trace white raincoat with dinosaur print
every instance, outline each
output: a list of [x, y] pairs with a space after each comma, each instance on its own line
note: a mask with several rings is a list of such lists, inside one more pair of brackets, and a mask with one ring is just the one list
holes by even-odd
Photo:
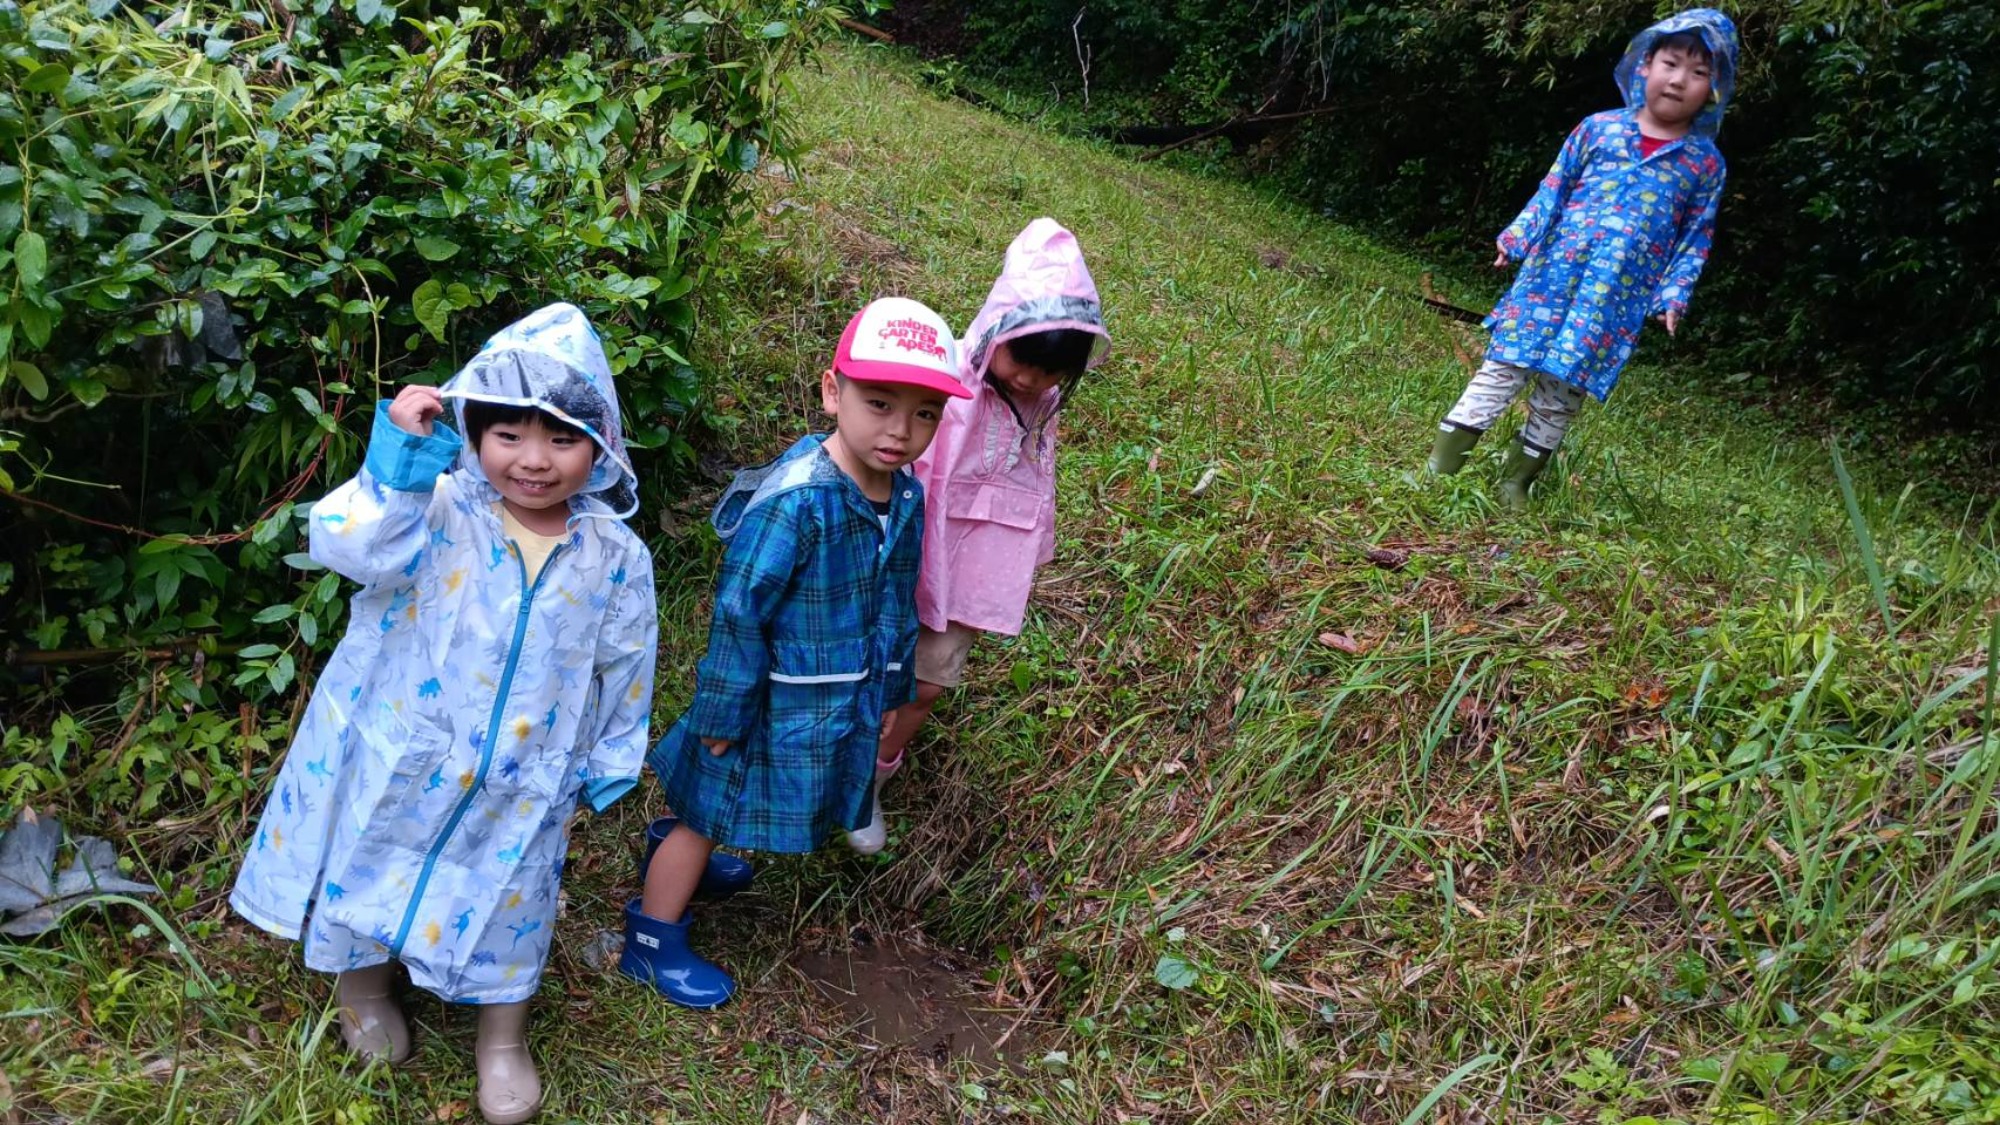
[[534, 575], [501, 527], [498, 495], [480, 470], [476, 452], [440, 421], [427, 438], [398, 430], [380, 404], [363, 470], [311, 509], [311, 557], [364, 587], [352, 600], [349, 629], [320, 677], [244, 861], [230, 903], [245, 917], [273, 934], [301, 940], [309, 968], [337, 972], [399, 959], [417, 985], [453, 1002], [500, 1003], [524, 999], [536, 991], [553, 929], [569, 818], [580, 797], [600, 811], [634, 785], [647, 747], [657, 630], [650, 555], [623, 520], [636, 508], [635, 478], [625, 456], [613, 379], [594, 329], [578, 309], [558, 303], [503, 329], [443, 390], [463, 433], [465, 400], [538, 407], [586, 430], [599, 446], [591, 477], [571, 502], [567, 535]]

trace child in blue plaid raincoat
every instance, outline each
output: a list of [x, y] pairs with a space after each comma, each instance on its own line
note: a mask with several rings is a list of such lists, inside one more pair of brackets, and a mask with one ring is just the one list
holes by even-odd
[[450, 1002], [478, 1005], [477, 1101], [488, 1123], [525, 1122], [538, 1111], [542, 1090], [523, 1035], [529, 999], [538, 989], [554, 926], [571, 817], [581, 799], [599, 812], [636, 785], [647, 742], [658, 629], [650, 552], [624, 522], [637, 508], [636, 479], [625, 453], [613, 377], [595, 330], [577, 307], [555, 303], [498, 332], [444, 388], [411, 385], [378, 407], [362, 470], [310, 509], [311, 558], [363, 586], [352, 600], [349, 628], [320, 677], [237, 877], [230, 904], [258, 927], [301, 943], [308, 968], [333, 973], [342, 1035], [357, 1054], [397, 1064], [410, 1054], [410, 1034], [393, 989], [398, 962], [414, 983]]
[[1626, 106], [1589, 116], [1574, 129], [1530, 203], [1498, 238], [1496, 268], [1520, 262], [1521, 274], [1484, 323], [1492, 333], [1485, 360], [1439, 428], [1428, 465], [1443, 475], [1459, 472], [1476, 441], [1526, 389], [1528, 418], [1503, 468], [1499, 495], [1509, 506], [1520, 507], [1587, 396], [1607, 400], [1649, 315], [1675, 333], [1709, 253], [1727, 169], [1714, 139], [1734, 89], [1738, 48], [1737, 30], [1727, 16], [1712, 9], [1692, 9], [1658, 22], [1634, 37], [1614, 73]]
[[857, 830], [868, 821], [878, 740], [892, 711], [914, 699], [915, 595], [923, 533], [924, 489], [908, 467], [931, 443], [948, 398], [970, 396], [958, 378], [954, 336], [939, 316], [916, 301], [886, 297], [852, 318], [821, 381], [824, 408], [834, 417], [834, 433], [805, 437], [771, 464], [740, 474], [717, 506], [713, 524], [727, 546], [714, 602], [709, 642], [690, 707], [648, 757], [677, 819], [658, 821], [651, 831], [642, 898], [629, 904], [621, 971], [684, 1006], [709, 1009], [726, 1001], [735, 989], [731, 976], [690, 949], [688, 904], [698, 891], [717, 898], [746, 886], [752, 874], [743, 860], [715, 853], [716, 845], [792, 853], [810, 851], [837, 829]]

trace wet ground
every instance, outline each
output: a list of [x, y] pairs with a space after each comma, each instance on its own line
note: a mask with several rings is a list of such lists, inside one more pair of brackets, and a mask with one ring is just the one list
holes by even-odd
[[929, 946], [914, 938], [857, 933], [854, 947], [842, 952], [800, 954], [793, 965], [849, 1035], [881, 1047], [907, 1047], [941, 1062], [962, 1057], [984, 1066], [997, 1065], [1003, 1052], [1016, 1060], [1026, 1054], [1034, 1027], [1025, 1025], [1017, 1001], [999, 999], [963, 956]]

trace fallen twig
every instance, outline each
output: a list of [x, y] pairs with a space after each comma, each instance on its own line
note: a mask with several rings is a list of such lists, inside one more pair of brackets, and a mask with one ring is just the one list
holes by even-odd
[[894, 37], [889, 33], [849, 18], [842, 17], [837, 20], [838, 24], [850, 30], [885, 43], [895, 43]]

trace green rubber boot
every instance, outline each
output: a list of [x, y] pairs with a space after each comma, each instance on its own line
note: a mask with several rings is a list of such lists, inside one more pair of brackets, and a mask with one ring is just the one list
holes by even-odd
[[1517, 510], [1527, 507], [1529, 488], [1541, 474], [1552, 457], [1553, 451], [1545, 451], [1518, 441], [1508, 452], [1503, 467], [1498, 489], [1500, 500], [1506, 507]]
[[1435, 439], [1428, 463], [1430, 471], [1442, 475], [1454, 475], [1462, 469], [1469, 453], [1474, 447], [1481, 436], [1481, 432], [1446, 423], [1442, 426]]

